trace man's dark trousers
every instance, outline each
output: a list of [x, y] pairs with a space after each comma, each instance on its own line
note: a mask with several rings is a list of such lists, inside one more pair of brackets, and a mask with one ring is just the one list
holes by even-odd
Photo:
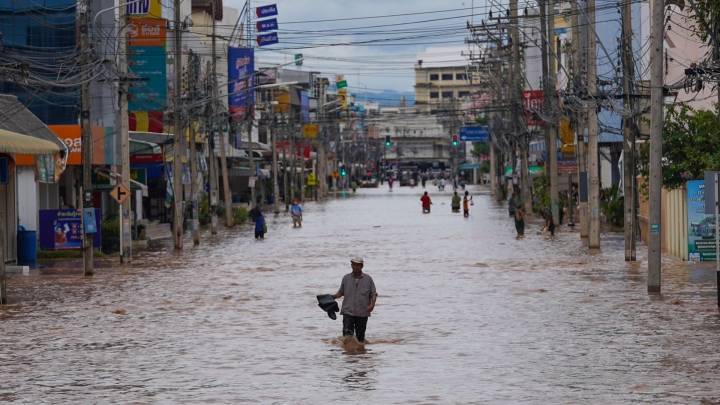
[[355, 335], [358, 341], [363, 342], [365, 341], [365, 333], [368, 317], [359, 317], [348, 315], [343, 315], [343, 336], [350, 336]]

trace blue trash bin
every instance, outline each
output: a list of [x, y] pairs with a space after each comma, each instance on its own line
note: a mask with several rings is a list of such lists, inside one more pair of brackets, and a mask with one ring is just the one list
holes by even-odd
[[26, 230], [21, 227], [18, 231], [17, 237], [18, 241], [17, 247], [18, 249], [18, 265], [29, 266], [35, 268], [37, 265], [37, 235], [36, 231]]

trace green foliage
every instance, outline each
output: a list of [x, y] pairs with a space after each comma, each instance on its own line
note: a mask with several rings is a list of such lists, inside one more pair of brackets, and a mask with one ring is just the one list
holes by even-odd
[[119, 251], [120, 246], [119, 229], [120, 229], [119, 222], [119, 218], [120, 217], [116, 216], [111, 218], [103, 220], [101, 224], [102, 234], [102, 251], [106, 253], [116, 252]]
[[209, 196], [205, 194], [199, 202], [198, 211], [199, 221], [201, 225], [206, 225], [210, 223], [211, 219], [211, 213], [209, 201]]
[[233, 220], [234, 224], [241, 224], [246, 223], [249, 217], [249, 212], [246, 208], [242, 207], [238, 207], [233, 209]]
[[607, 222], [616, 226], [622, 226], [624, 222], [624, 197], [620, 195], [620, 189], [616, 186], [600, 190], [600, 209]]
[[475, 121], [477, 124], [486, 125], [487, 125], [489, 121], [487, 116], [483, 115], [484, 116], [478, 116]]
[[485, 161], [481, 162], [479, 170], [481, 174], [486, 174], [490, 172], [490, 162], [488, 161]]
[[538, 176], [533, 179], [533, 212], [540, 213], [550, 209], [550, 194], [549, 192], [550, 188], [548, 175], [545, 174]]
[[[672, 107], [667, 111], [663, 134], [663, 184], [669, 188], [676, 188], [682, 186], [687, 180], [703, 178], [705, 171], [720, 169], [720, 116], [714, 112], [706, 111], [697, 111], [687, 106]], [[640, 147], [641, 174], [648, 176], [648, 146]]]
[[[697, 23], [697, 32], [699, 37], [704, 41], [708, 41], [712, 39], [713, 35], [713, 27], [720, 27], [720, 3], [716, 0], [694, 0], [693, 14]], [[716, 36], [720, 34], [720, 28], [716, 28], [714, 35]]]
[[483, 142], [481, 143], [474, 143], [473, 146], [472, 154], [477, 157], [486, 156], [490, 155], [490, 148], [488, 143]]

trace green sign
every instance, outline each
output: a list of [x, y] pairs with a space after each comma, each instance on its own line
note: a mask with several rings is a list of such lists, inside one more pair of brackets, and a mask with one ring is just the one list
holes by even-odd
[[339, 89], [343, 88], [347, 88], [347, 81], [345, 80], [341, 80], [336, 83], [336, 88]]
[[297, 66], [301, 66], [303, 63], [303, 54], [299, 53], [294, 55], [295, 65]]

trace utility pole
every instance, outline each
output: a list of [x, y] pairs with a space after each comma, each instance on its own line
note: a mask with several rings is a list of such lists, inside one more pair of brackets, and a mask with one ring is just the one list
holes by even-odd
[[[118, 125], [118, 129], [120, 140], [120, 165], [121, 183], [127, 190], [131, 190], [130, 179], [130, 156], [129, 133], [128, 104], [128, 85], [127, 78], [128, 74], [127, 51], [127, 34], [125, 30], [127, 23], [126, 7], [122, 5], [119, 9], [120, 33], [118, 48], [118, 69], [120, 77], [119, 84]], [[127, 198], [120, 206], [120, 244], [121, 248], [120, 259], [122, 263], [130, 263], [132, 258], [132, 239], [130, 221], [131, 223], [131, 198]]]
[[[197, 164], [196, 131], [195, 124], [191, 119], [189, 123], [190, 137], [190, 172], [191, 177], [190, 181], [192, 212], [192, 237], [194, 246], [198, 246], [200, 242], [199, 215], [198, 198]], [[192, 82], [190, 86], [195, 86]]]
[[655, 293], [660, 293], [661, 289], [661, 210], [662, 170], [661, 161], [662, 157], [664, 78], [663, 70], [664, 20], [664, 0], [654, 0], [651, 4], [650, 70], [651, 78], [651, 115], [649, 169], [649, 224], [648, 255], [648, 292]]
[[[587, 195], [582, 192], [582, 188], [587, 185], [586, 150], [586, 133], [585, 135], [587, 110], [583, 109], [576, 114], [575, 131], [577, 138], [577, 147], [576, 152], [578, 168], [578, 199], [580, 231], [581, 239], [587, 241], [589, 226]], [[573, 44], [573, 73], [574, 79], [573, 88], [576, 95], [579, 96], [587, 93], [580, 90], [583, 88], [587, 55], [587, 29], [580, 30], [580, 25], [587, 26], [579, 19], [580, 11], [577, 1], [571, 1], [571, 9]]]
[[598, 136], [597, 99], [597, 73], [596, 50], [596, 37], [594, 33], [596, 26], [595, 0], [587, 0], [587, 6], [588, 24], [582, 26], [591, 33], [587, 35], [588, 62], [587, 67], [587, 82], [588, 98], [587, 102], [588, 112], [587, 118], [588, 132], [588, 150], [587, 163], [589, 174], [588, 194], [589, 198], [589, 224], [588, 247], [594, 249], [600, 249], [600, 214], [599, 206], [600, 200], [599, 191], [600, 187], [599, 170]]
[[520, 44], [518, 24], [518, 0], [510, 0], [509, 4], [510, 18], [509, 24], [512, 46], [511, 81], [510, 87], [513, 116], [512, 120], [513, 124], [515, 138], [519, 147], [521, 162], [521, 173], [520, 178], [522, 199], [524, 204], [525, 210], [528, 214], [532, 211], [532, 200], [531, 195], [528, 156], [529, 151], [528, 138], [520, 126], [518, 120], [521, 113], [520, 105], [522, 97], [522, 72], [520, 64]]
[[217, 66], [216, 41], [216, 12], [215, 7], [216, 1], [211, 1], [212, 36], [211, 40], [212, 52], [212, 60], [211, 64], [212, 68], [212, 109], [213, 129], [218, 129], [218, 133], [220, 138], [220, 158], [221, 170], [223, 181], [223, 191], [225, 210], [225, 222], [227, 227], [233, 227], [233, 220], [232, 197], [229, 182], [229, 178], [227, 162], [226, 147], [224, 125], [218, 128], [217, 123], [217, 109], [215, 108], [218, 97]]
[[183, 249], [183, 207], [182, 158], [182, 140], [183, 134], [181, 122], [182, 107], [181, 104], [182, 83], [181, 79], [182, 67], [182, 54], [180, 10], [180, 6], [181, 0], [174, 0], [174, 41], [175, 53], [174, 68], [175, 72], [174, 95], [174, 111], [173, 116], [174, 120], [173, 165], [173, 208], [174, 212], [173, 217], [174, 248], [179, 250]]
[[624, 137], [623, 160], [624, 206], [624, 233], [625, 261], [636, 261], [635, 233], [635, 190], [635, 134], [633, 96], [632, 98], [634, 73], [632, 46], [632, 5], [630, 1], [622, 2], [622, 35], [621, 39], [622, 53], [624, 103], [623, 133]]
[[85, 208], [93, 208], [92, 193], [93, 189], [92, 180], [92, 149], [93, 145], [90, 118], [90, 83], [87, 79], [91, 76], [87, 67], [90, 63], [89, 21], [90, 7], [90, 0], [81, 0], [78, 4], [78, 10], [80, 25], [80, 53], [81, 65], [85, 73], [81, 87], [81, 122], [82, 168], [83, 185], [79, 204], [81, 209], [80, 213], [83, 218], [83, 254], [84, 276], [92, 276], [94, 272], [94, 260], [93, 234], [86, 232], [87, 226], [84, 222], [84, 217], [83, 213]]
[[212, 128], [212, 123], [206, 121], [206, 133], [210, 133], [207, 137], [209, 184], [210, 191], [209, 200], [211, 220], [211, 234], [216, 236], [218, 227], [217, 208], [219, 198], [218, 197], [218, 174], [217, 159], [215, 155], [215, 144], [214, 131]]
[[273, 210], [276, 215], [280, 213], [279, 206], [279, 195], [278, 172], [278, 157], [276, 141], [275, 121], [275, 117], [272, 104], [268, 103], [268, 112], [270, 115], [270, 122], [268, 126], [269, 138], [270, 138], [272, 155], [273, 195]]
[[547, 7], [549, 18], [547, 18], [547, 30], [548, 34], [545, 38], [547, 39], [548, 62], [548, 73], [547, 80], [549, 93], [545, 93], [546, 97], [549, 97], [549, 109], [544, 112], [552, 117], [552, 122], [547, 126], [549, 147], [548, 151], [549, 161], [549, 172], [551, 211], [554, 224], [559, 225], [559, 201], [558, 178], [557, 149], [558, 128], [557, 115], [559, 109], [557, 103], [556, 74], [556, 68], [560, 62], [556, 57], [554, 34], [555, 21], [554, 0], [546, 0]]

